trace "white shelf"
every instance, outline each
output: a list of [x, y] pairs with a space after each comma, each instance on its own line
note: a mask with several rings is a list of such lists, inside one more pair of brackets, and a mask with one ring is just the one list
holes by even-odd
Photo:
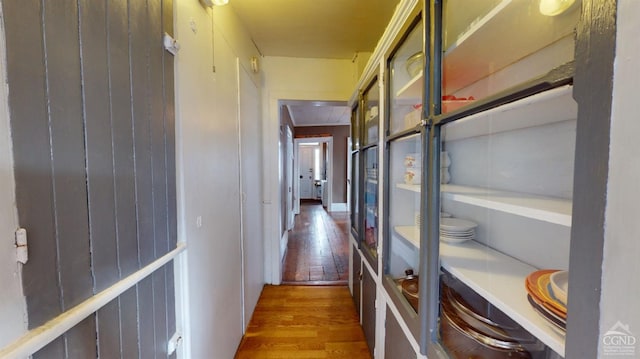
[[555, 332], [531, 306], [527, 299], [525, 284], [526, 277], [537, 269], [508, 256], [482, 245], [474, 241], [470, 241], [459, 244], [450, 244], [440, 241], [440, 254], [441, 266], [459, 279], [510, 317], [556, 352], [564, 356], [565, 343], [563, 337]]
[[422, 99], [423, 81], [423, 71], [421, 70], [418, 74], [408, 81], [408, 83], [401, 88], [396, 92], [396, 99], [413, 101], [412, 103], [416, 103], [415, 101], [419, 101], [417, 103], [420, 103]]
[[395, 232], [405, 239], [413, 245], [418, 249], [420, 248], [420, 228], [417, 226], [395, 226], [394, 228]]
[[454, 185], [441, 185], [442, 195], [446, 199], [478, 206], [513, 214], [525, 217], [570, 227], [572, 215], [572, 200], [538, 196], [520, 193], [494, 190], [474, 187]]
[[372, 179], [368, 178], [367, 177], [366, 182], [369, 183], [377, 185], [378, 183], [377, 179]]
[[573, 99], [572, 94], [573, 86], [569, 85], [540, 93], [493, 109], [469, 116], [463, 119], [446, 125], [444, 132], [444, 141], [452, 141], [472, 137], [492, 134], [569, 120], [577, 119], [577, 105]]
[[421, 191], [420, 185], [418, 184], [413, 184], [397, 183], [396, 186], [398, 188], [414, 192], [420, 193]]
[[[530, 11], [531, 2], [516, 0], [503, 0], [483, 17], [477, 21], [445, 51], [443, 63], [445, 86], [443, 94], [451, 94], [551, 44], [573, 33], [579, 11], [562, 16], [552, 17], [544, 16], [538, 11]], [[508, 51], [503, 50], [508, 47]]]

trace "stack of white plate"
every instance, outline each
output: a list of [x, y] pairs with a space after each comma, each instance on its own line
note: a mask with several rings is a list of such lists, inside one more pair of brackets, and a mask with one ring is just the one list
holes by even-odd
[[451, 243], [459, 243], [474, 239], [475, 239], [475, 228], [477, 227], [477, 223], [468, 220], [457, 218], [440, 218], [440, 240]]

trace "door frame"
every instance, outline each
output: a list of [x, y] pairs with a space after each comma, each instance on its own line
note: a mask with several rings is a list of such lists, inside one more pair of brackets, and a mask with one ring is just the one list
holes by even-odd
[[294, 171], [295, 171], [293, 180], [295, 197], [293, 213], [296, 214], [300, 214], [300, 185], [299, 178], [300, 174], [299, 167], [299, 149], [301, 143], [312, 143], [317, 142], [320, 144], [327, 143], [327, 155], [328, 159], [327, 172], [327, 183], [324, 189], [327, 193], [328, 203], [327, 210], [331, 212], [332, 198], [333, 165], [333, 136], [326, 136], [324, 137], [317, 137], [295, 138], [294, 141]]

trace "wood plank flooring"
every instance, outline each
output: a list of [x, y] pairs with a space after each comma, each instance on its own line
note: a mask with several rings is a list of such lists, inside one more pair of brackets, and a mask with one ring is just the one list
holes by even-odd
[[276, 286], [267, 285], [264, 288], [246, 333], [235, 356], [238, 359], [293, 358], [371, 359], [352, 299], [347, 286], [292, 286], [288, 285]]
[[294, 227], [289, 233], [287, 251], [285, 255], [283, 266], [283, 283], [290, 284], [346, 284], [348, 280], [348, 274], [349, 216], [348, 212], [327, 212], [319, 202], [306, 202], [302, 201], [300, 207], [300, 214], [296, 215]]

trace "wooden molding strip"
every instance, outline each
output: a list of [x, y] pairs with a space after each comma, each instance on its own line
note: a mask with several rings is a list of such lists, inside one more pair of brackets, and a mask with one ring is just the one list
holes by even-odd
[[116, 283], [110, 287], [95, 295], [69, 310], [63, 313], [37, 328], [30, 330], [17, 340], [0, 350], [0, 358], [14, 358], [27, 357], [33, 354], [72, 328], [86, 318], [107, 304], [127, 290], [172, 260], [187, 248], [186, 242], [180, 242], [175, 249], [134, 273]]

